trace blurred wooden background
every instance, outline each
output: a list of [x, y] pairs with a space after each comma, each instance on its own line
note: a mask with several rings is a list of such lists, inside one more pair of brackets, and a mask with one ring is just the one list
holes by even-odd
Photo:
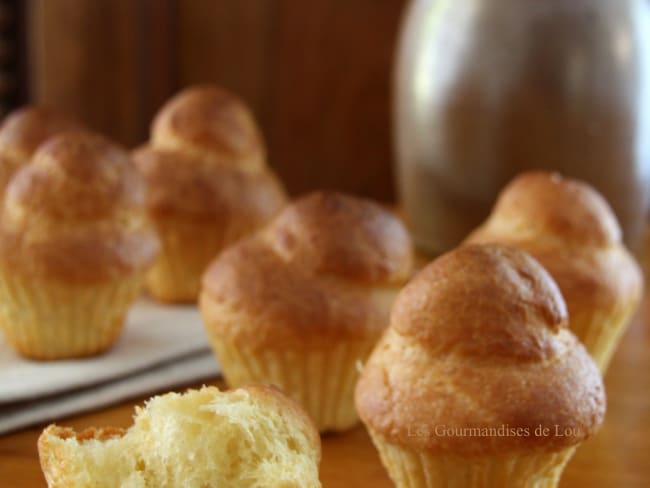
[[390, 82], [396, 35], [405, 0], [28, 0], [16, 3], [24, 7], [28, 90], [26, 98], [62, 109], [130, 147], [145, 141], [151, 116], [166, 98], [185, 85], [203, 81], [215, 81], [241, 95], [253, 108], [268, 142], [269, 158], [293, 194], [319, 188], [335, 188], [385, 200], [393, 199], [390, 123]]

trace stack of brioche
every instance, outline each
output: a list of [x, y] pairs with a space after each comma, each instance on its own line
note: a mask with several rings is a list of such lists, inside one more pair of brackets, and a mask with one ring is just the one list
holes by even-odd
[[566, 305], [554, 281], [536, 260], [518, 249], [495, 245], [471, 245], [449, 252], [423, 269], [400, 293], [392, 311], [390, 327], [375, 349], [356, 387], [356, 406], [392, 479], [399, 487], [556, 487], [562, 470], [577, 445], [598, 429], [605, 413], [604, 387], [598, 368], [585, 349], [567, 327]]
[[287, 200], [282, 186], [266, 164], [264, 143], [250, 111], [238, 98], [218, 87], [205, 85], [184, 90], [165, 104], [152, 122], [150, 143], [134, 152], [134, 161], [147, 183], [146, 208], [161, 238], [162, 247], [160, 256], [147, 275], [147, 289], [154, 298], [169, 302], [196, 302], [199, 292], [202, 272], [215, 255], [225, 247], [261, 227], [282, 208]]
[[365, 360], [387, 325], [392, 301], [410, 275], [413, 259], [410, 237], [402, 223], [388, 211], [370, 201], [334, 193], [314, 193], [299, 199], [289, 206], [260, 233], [233, 246], [219, 256], [208, 269], [204, 277], [200, 306], [210, 341], [219, 359], [227, 382], [233, 387], [253, 382], [274, 384], [303, 404], [321, 431], [346, 429], [354, 425], [358, 419], [353, 403], [353, 390], [358, 375], [356, 363]]
[[103, 137], [90, 132], [77, 130], [63, 132], [47, 140], [39, 146], [31, 160], [18, 169], [7, 185], [0, 217], [0, 326], [8, 342], [21, 354], [36, 359], [56, 359], [94, 355], [110, 347], [118, 337], [127, 311], [140, 292], [146, 271], [158, 252], [158, 239], [147, 217], [144, 206], [144, 185], [125, 151]]
[[57, 359], [87, 356], [106, 351], [118, 339], [127, 311], [143, 290], [161, 302], [198, 302], [208, 338], [232, 392], [209, 387], [155, 397], [137, 411], [131, 429], [95, 428], [80, 433], [53, 425], [43, 431], [37, 448], [49, 487], [318, 487], [319, 432], [344, 431], [363, 421], [393, 482], [399, 487], [555, 487], [574, 450], [601, 426], [606, 406], [602, 376], [642, 295], [643, 281], [638, 265], [622, 243], [620, 227], [607, 203], [590, 185], [539, 171], [520, 175], [503, 190], [490, 217], [459, 246], [415, 273], [412, 243], [406, 227], [393, 213], [373, 201], [334, 192], [316, 192], [288, 201], [284, 189], [267, 164], [263, 138], [248, 107], [234, 95], [217, 86], [198, 85], [173, 96], [154, 117], [149, 141], [131, 153], [65, 116], [44, 108], [30, 107], [9, 116], [0, 128], [0, 330], [16, 352], [33, 359]]

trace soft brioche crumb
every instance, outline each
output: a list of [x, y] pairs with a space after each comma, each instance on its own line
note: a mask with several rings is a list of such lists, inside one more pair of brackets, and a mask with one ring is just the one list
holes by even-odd
[[287, 488], [319, 487], [318, 466], [320, 459], [320, 440], [314, 426], [299, 406], [274, 389], [268, 387], [252, 386], [228, 392], [221, 392], [215, 387], [205, 387], [182, 394], [171, 393], [151, 398], [143, 408], [137, 407], [133, 426], [127, 430], [110, 428], [90, 429], [76, 434], [72, 429], [51, 425], [41, 434], [38, 443], [41, 465], [50, 488], [143, 488], [276, 487]]

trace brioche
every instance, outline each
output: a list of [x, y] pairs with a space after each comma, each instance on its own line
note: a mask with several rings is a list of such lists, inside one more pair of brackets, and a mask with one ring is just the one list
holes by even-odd
[[231, 386], [254, 382], [276, 385], [304, 406], [321, 431], [347, 429], [359, 421], [353, 406], [352, 394], [357, 375], [355, 362], [366, 357], [388, 323], [388, 312], [394, 296], [410, 275], [413, 261], [411, 241], [406, 229], [396, 217], [373, 202], [336, 193], [314, 193], [294, 201], [262, 231], [224, 251], [210, 266], [204, 275], [200, 306], [209, 339], [219, 359], [226, 379]]
[[119, 335], [127, 310], [140, 291], [147, 267], [153, 262], [158, 248], [158, 241], [144, 209], [144, 185], [125, 151], [101, 136], [86, 131], [69, 131], [53, 137], [40, 146], [31, 162], [20, 169], [9, 182], [0, 221], [0, 325], [9, 343], [22, 355], [39, 359], [54, 359], [95, 354], [108, 348]]
[[503, 189], [488, 220], [468, 237], [466, 241], [472, 243], [486, 242], [501, 243], [518, 247], [531, 254], [546, 268], [556, 281], [567, 303], [571, 329], [586, 346], [604, 373], [630, 318], [640, 303], [643, 285], [642, 274], [638, 265], [621, 241], [621, 230], [613, 212], [603, 197], [586, 183], [543, 172], [530, 172], [520, 175]]
[[233, 94], [218, 86], [205, 84], [186, 88], [167, 102], [156, 115], [152, 123], [151, 138], [152, 145], [158, 148], [176, 150], [197, 158], [210, 161], [214, 164], [225, 164], [251, 171], [263, 170], [265, 163], [265, 150], [263, 140], [252, 114], [245, 104]]
[[532, 257], [517, 249], [493, 245], [469, 245], [443, 255], [423, 269], [399, 294], [392, 309], [390, 326], [374, 350], [362, 372], [355, 391], [356, 406], [394, 483], [399, 487], [556, 487], [562, 470], [577, 445], [595, 432], [602, 422], [605, 410], [604, 388], [597, 366], [568, 328], [566, 306], [554, 281]]
[[137, 406], [133, 426], [127, 430], [114, 428], [90, 429], [77, 433], [68, 428], [51, 425], [44, 430], [38, 441], [40, 460], [49, 488], [111, 488], [120, 487], [141, 488], [210, 488], [214, 487], [249, 488], [260, 487], [302, 488], [319, 487], [318, 466], [320, 459], [320, 439], [312, 423], [299, 406], [271, 387], [253, 386], [229, 392], [221, 392], [215, 387], [206, 387], [181, 394], [171, 393], [151, 398], [142, 409]]
[[27, 163], [39, 145], [52, 136], [61, 132], [78, 128], [78, 124], [70, 118], [51, 109], [39, 106], [26, 106], [11, 113], [4, 119], [0, 128], [0, 193], [4, 190], [9, 180], [18, 168]]
[[197, 300], [201, 275], [212, 258], [228, 245], [260, 228], [279, 211], [286, 201], [284, 190], [265, 162], [264, 144], [249, 109], [235, 96], [216, 86], [200, 85], [183, 90], [160, 109], [153, 122], [150, 143], [134, 152], [134, 160], [147, 185], [147, 209], [162, 240], [162, 253], [147, 277], [147, 287], [154, 298], [171, 302], [191, 302]]

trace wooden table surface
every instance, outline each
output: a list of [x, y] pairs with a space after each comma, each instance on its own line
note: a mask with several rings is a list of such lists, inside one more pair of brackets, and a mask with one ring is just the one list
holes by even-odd
[[[647, 297], [640, 311], [627, 332], [607, 374], [608, 411], [605, 423], [601, 431], [580, 448], [565, 470], [561, 487], [618, 488], [650, 488], [650, 306]], [[325, 488], [344, 488], [362, 487], [383, 488], [391, 485], [363, 428], [359, 427], [347, 433], [327, 436], [323, 439], [323, 458], [321, 466], [321, 477]], [[36, 446], [36, 441], [43, 425], [0, 437], [0, 488], [26, 488], [45, 487], [45, 482], [40, 470]], [[111, 425], [125, 427], [130, 425], [133, 408], [142, 398], [96, 412], [58, 421], [59, 424], [81, 429], [90, 426]]]

